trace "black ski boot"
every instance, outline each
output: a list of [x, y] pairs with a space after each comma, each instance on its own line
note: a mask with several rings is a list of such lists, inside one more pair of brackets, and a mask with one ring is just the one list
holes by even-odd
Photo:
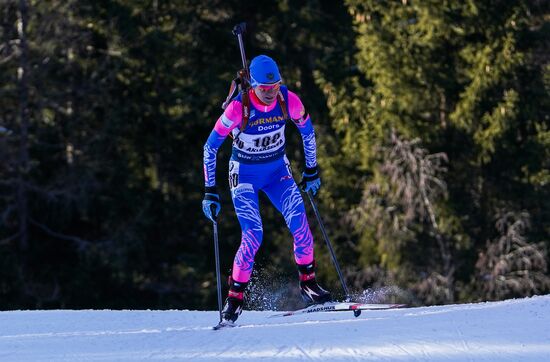
[[298, 267], [300, 282], [300, 289], [302, 297], [307, 304], [321, 304], [332, 300], [331, 294], [320, 286], [317, 282], [315, 276], [315, 262], [305, 265], [297, 265]]
[[230, 276], [229, 281], [230, 288], [222, 312], [222, 320], [229, 322], [234, 323], [242, 312], [243, 303], [244, 297], [244, 291], [248, 283], [242, 283], [234, 281]]

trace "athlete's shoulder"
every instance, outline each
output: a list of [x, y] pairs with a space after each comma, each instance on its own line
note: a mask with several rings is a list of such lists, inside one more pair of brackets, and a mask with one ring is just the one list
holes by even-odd
[[231, 130], [239, 125], [242, 121], [242, 103], [235, 97], [227, 106], [222, 114], [217, 121], [215, 126], [215, 130], [222, 135], [227, 135]]
[[234, 98], [225, 109], [224, 111], [224, 115], [234, 121], [239, 121], [242, 116], [242, 103], [240, 99]]
[[289, 113], [292, 119], [295, 120], [300, 120], [305, 116], [306, 112], [305, 113], [305, 108], [299, 96], [295, 93], [287, 89], [288, 96], [288, 105]]

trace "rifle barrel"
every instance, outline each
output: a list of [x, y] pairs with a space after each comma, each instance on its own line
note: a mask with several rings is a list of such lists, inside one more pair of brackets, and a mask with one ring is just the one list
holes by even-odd
[[244, 45], [242, 37], [243, 36], [239, 33], [237, 36], [238, 38], [241, 55], [243, 66], [243, 68], [247, 70], [248, 68], [245, 52]]

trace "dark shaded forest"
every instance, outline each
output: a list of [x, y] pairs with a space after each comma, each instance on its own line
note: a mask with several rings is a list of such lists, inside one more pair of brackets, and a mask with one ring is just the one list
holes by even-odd
[[[540, 0], [432, 0], [260, 1], [128, 0], [0, 0], [0, 309], [74, 308], [159, 309], [213, 309], [216, 305], [216, 280], [211, 222], [203, 216], [201, 202], [204, 195], [203, 145], [220, 113], [230, 83], [242, 65], [238, 44], [231, 30], [239, 21], [248, 23], [244, 39], [248, 58], [264, 53], [277, 60], [286, 86], [301, 96], [316, 130], [322, 186], [316, 200], [348, 285], [354, 292], [382, 291], [385, 297], [414, 304], [438, 304], [511, 298], [550, 292], [549, 262], [550, 226], [550, 11], [548, 2]], [[292, 238], [281, 217], [265, 198], [261, 200], [265, 239], [256, 260], [255, 291], [293, 299], [298, 281], [292, 254]], [[223, 200], [219, 223], [222, 275], [226, 278], [241, 237], [226, 181], [231, 144], [227, 140], [218, 154], [217, 182]], [[341, 287], [312, 212], [308, 210], [315, 237], [319, 279], [337, 294]], [[304, 165], [301, 139], [295, 128], [287, 128], [287, 150], [297, 181]]]

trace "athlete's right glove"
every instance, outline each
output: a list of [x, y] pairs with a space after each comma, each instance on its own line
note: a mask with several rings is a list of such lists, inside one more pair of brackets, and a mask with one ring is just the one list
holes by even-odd
[[321, 185], [321, 181], [319, 175], [318, 167], [316, 166], [312, 168], [306, 168], [302, 175], [302, 179], [299, 185], [302, 191], [307, 192], [311, 191], [315, 196]]
[[[220, 199], [219, 195], [215, 186], [211, 187], [206, 187], [205, 194], [202, 204], [203, 212], [207, 218], [213, 221], [216, 219], [218, 214], [221, 209]], [[214, 214], [212, 213], [214, 210]]]

